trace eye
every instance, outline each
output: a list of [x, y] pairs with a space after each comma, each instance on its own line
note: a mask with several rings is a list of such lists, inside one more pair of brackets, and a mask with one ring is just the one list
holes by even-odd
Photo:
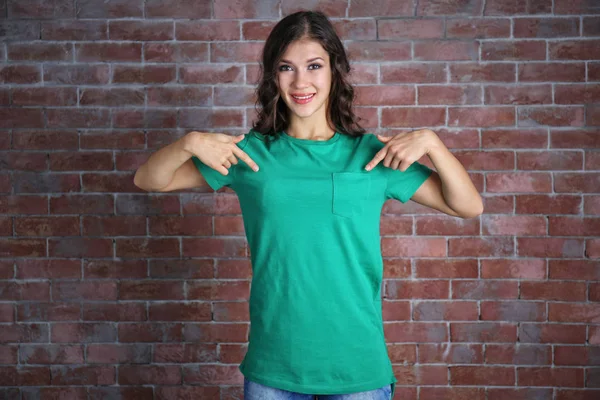
[[[279, 71], [286, 71], [281, 69], [283, 68], [292, 68], [288, 65], [286, 64], [279, 66]], [[313, 68], [313, 70], [318, 69], [320, 69], [322, 66], [319, 64], [318, 64], [314, 63], [316, 64], [311, 64], [310, 63], [309, 68], [313, 66], [319, 67], [317, 68]]]

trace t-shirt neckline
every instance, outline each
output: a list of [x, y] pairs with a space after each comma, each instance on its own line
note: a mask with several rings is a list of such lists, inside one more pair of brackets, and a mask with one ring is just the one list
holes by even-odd
[[341, 134], [336, 131], [332, 137], [327, 140], [322, 140], [302, 139], [291, 136], [283, 130], [280, 131], [281, 137], [285, 138], [285, 139], [298, 144], [307, 145], [329, 145], [335, 143], [340, 138]]

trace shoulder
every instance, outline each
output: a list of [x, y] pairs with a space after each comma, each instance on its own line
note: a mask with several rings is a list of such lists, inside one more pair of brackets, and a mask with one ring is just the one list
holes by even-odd
[[386, 145], [377, 139], [376, 135], [372, 133], [365, 133], [358, 136], [352, 137], [352, 139], [357, 141], [361, 148], [370, 153], [376, 153]]

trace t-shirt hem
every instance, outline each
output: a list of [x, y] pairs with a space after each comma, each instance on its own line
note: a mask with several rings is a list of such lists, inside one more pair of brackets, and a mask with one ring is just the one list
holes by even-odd
[[405, 203], [409, 201], [415, 193], [430, 176], [433, 172], [433, 170], [428, 168], [424, 170], [420, 173], [420, 179], [413, 181], [412, 185], [406, 188], [406, 190], [400, 198], [399, 200], [403, 203]]
[[215, 191], [219, 190], [223, 185], [223, 184], [214, 177], [213, 172], [207, 170], [212, 168], [202, 163], [196, 156], [192, 157], [194, 163], [202, 175], [205, 180], [211, 188]]
[[392, 396], [394, 391], [397, 380], [394, 376], [391, 381], [389, 379], [385, 380], [380, 379], [367, 382], [362, 382], [358, 384], [349, 385], [345, 384], [343, 388], [335, 388], [330, 385], [326, 386], [310, 385], [302, 385], [291, 383], [287, 381], [281, 381], [272, 379], [268, 379], [246, 372], [242, 371], [242, 373], [247, 379], [263, 385], [297, 393], [319, 395], [325, 395], [344, 394], [367, 391], [378, 389], [386, 385], [395, 384], [393, 385]]

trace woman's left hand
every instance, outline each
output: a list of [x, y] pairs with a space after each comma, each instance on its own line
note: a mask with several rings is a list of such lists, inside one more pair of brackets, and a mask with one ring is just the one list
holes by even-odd
[[424, 154], [428, 154], [432, 146], [435, 146], [436, 142], [440, 140], [436, 134], [431, 129], [422, 129], [409, 132], [401, 133], [391, 137], [387, 137], [379, 135], [375, 135], [381, 142], [386, 144], [374, 157], [365, 168], [368, 172], [375, 167], [381, 160], [384, 160], [383, 165], [389, 168], [396, 169], [404, 171], [413, 163], [421, 158]]

